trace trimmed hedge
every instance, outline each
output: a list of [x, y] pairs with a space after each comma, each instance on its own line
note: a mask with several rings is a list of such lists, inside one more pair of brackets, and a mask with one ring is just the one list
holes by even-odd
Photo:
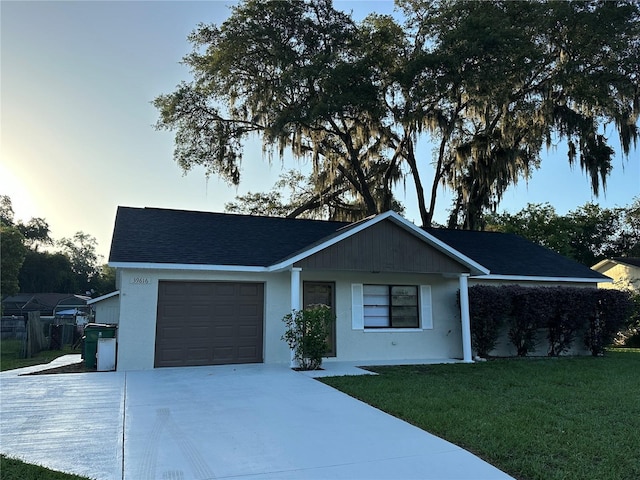
[[537, 330], [543, 326], [551, 315], [552, 309], [545, 291], [539, 288], [531, 288], [516, 286], [507, 286], [505, 287], [498, 287], [508, 289], [506, 294], [510, 299], [510, 312], [507, 321], [508, 328], [507, 333], [511, 342], [516, 348], [518, 356], [525, 356], [529, 353], [535, 351], [538, 342], [536, 336]]
[[579, 335], [583, 336], [584, 345], [594, 356], [603, 354], [605, 347], [611, 344], [617, 332], [627, 324], [632, 310], [632, 302], [630, 293], [618, 290], [569, 287], [525, 287], [517, 285], [491, 286], [477, 285], [469, 288], [469, 296], [472, 342], [476, 355], [487, 356], [495, 347], [502, 332], [506, 329], [507, 336], [516, 349], [517, 356], [525, 356], [535, 351], [539, 341], [538, 335], [540, 330], [545, 330], [549, 347], [546, 355], [557, 356], [569, 351]]
[[503, 327], [510, 310], [511, 302], [505, 290], [483, 285], [478, 285], [473, 287], [469, 288], [469, 303], [472, 308], [472, 327], [471, 332], [473, 345], [477, 354], [482, 357], [486, 356], [495, 348], [498, 337]]
[[550, 316], [546, 318], [546, 324], [547, 338], [549, 346], [548, 356], [557, 356], [569, 351], [577, 335], [584, 327], [586, 318], [592, 318], [584, 312], [596, 312], [598, 299], [592, 288], [578, 288], [556, 287], [547, 289], [550, 294]]

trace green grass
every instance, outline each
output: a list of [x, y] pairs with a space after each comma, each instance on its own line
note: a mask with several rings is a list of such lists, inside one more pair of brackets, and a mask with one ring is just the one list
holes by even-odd
[[25, 359], [19, 358], [22, 347], [22, 340], [2, 340], [0, 343], [0, 371], [10, 370], [29, 366], [48, 363], [60, 356], [70, 354], [79, 354], [81, 350], [73, 350], [70, 346], [66, 346], [61, 350], [46, 350], [42, 351], [33, 357]]
[[612, 480], [640, 478], [640, 349], [608, 351], [604, 358], [585, 357], [530, 359], [504, 359], [472, 364], [426, 365], [370, 368], [380, 376], [337, 377], [322, 379], [329, 385], [466, 449], [518, 479], [525, 480], [570, 480], [587, 479]]
[[55, 471], [42, 467], [25, 463], [19, 460], [0, 455], [0, 478], [3, 480], [89, 480], [89, 478]]

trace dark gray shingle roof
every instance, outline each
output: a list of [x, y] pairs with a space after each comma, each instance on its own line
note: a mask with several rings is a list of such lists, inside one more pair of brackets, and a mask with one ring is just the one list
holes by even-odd
[[[138, 263], [247, 266], [269, 266], [330, 238], [350, 223], [254, 216], [149, 208], [118, 207], [109, 260], [113, 263]], [[430, 234], [490, 270], [491, 274], [529, 276], [589, 278], [597, 280], [607, 278], [587, 267], [516, 235], [499, 233], [438, 229], [424, 229]]]
[[588, 278], [607, 280], [608, 278], [584, 265], [530, 241], [518, 235], [505, 233], [441, 229], [430, 228], [425, 230], [443, 242], [489, 269], [492, 275], [538, 276], [543, 277]]
[[640, 258], [638, 257], [614, 257], [611, 259], [617, 262], [632, 266], [640, 267]]
[[147, 208], [118, 207], [109, 260], [111, 262], [158, 263], [249, 266], [270, 266], [294, 252], [302, 249], [322, 238], [332, 234], [347, 223], [240, 215]]

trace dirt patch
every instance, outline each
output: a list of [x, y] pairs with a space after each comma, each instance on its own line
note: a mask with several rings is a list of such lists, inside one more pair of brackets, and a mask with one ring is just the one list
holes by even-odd
[[30, 373], [22, 375], [41, 375], [54, 374], [75, 373], [79, 373], [94, 372], [97, 370], [94, 368], [87, 368], [84, 361], [79, 363], [71, 364]]

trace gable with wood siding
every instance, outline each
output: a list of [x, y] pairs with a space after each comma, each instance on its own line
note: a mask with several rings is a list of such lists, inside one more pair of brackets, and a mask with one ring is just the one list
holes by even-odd
[[374, 225], [295, 263], [294, 266], [306, 269], [371, 272], [422, 273], [468, 273], [469, 269], [462, 265], [388, 219]]

